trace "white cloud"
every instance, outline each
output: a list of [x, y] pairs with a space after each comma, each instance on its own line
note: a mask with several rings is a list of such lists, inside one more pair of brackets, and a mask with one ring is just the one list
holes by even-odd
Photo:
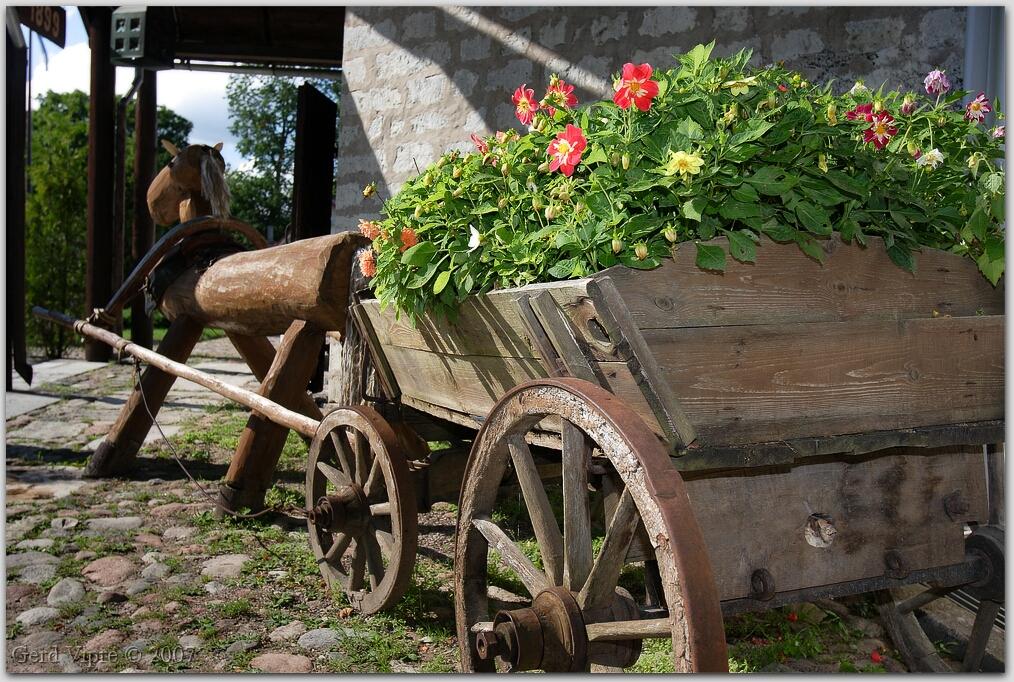
[[[224, 142], [223, 155], [228, 164], [236, 168], [245, 162], [235, 149], [235, 139], [228, 131], [229, 124], [225, 90], [229, 74], [180, 70], [158, 71], [157, 82], [157, 101], [190, 120], [194, 125], [190, 141], [208, 144]], [[48, 70], [42, 62], [33, 65], [32, 82], [33, 98], [48, 91], [63, 92], [81, 90], [87, 93], [90, 89], [90, 51], [86, 42], [79, 42], [49, 56]], [[120, 96], [128, 91], [134, 76], [134, 69], [118, 67], [116, 71], [116, 91]]]

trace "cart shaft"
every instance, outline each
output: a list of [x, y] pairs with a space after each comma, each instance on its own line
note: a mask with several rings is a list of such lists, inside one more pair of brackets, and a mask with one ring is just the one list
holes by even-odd
[[291, 429], [307, 437], [313, 437], [319, 425], [318, 421], [288, 409], [254, 392], [225, 383], [206, 373], [170, 359], [158, 353], [132, 343], [114, 333], [82, 320], [77, 320], [62, 313], [35, 306], [32, 311], [36, 316], [72, 329], [81, 335], [101, 341], [162, 371], [193, 382], [253, 410], [273, 422]]

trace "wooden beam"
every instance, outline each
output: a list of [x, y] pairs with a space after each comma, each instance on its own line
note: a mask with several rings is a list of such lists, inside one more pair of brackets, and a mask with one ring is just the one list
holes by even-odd
[[[111, 7], [91, 7], [89, 11], [89, 43], [91, 54], [88, 143], [87, 252], [85, 294], [86, 316], [108, 300], [112, 291], [113, 246], [112, 242], [114, 150], [114, 118], [115, 68], [110, 61], [110, 28]], [[111, 357], [111, 347], [93, 339], [85, 339], [85, 358], [90, 361], [108, 361]]]
[[[155, 238], [154, 223], [148, 209], [146, 198], [147, 189], [155, 174], [156, 148], [157, 91], [156, 86], [157, 71], [145, 69], [135, 105], [135, 148], [134, 169], [133, 218], [131, 232], [131, 253], [134, 264], [138, 263], [152, 246]], [[131, 337], [133, 342], [150, 349], [153, 342], [153, 323], [151, 317], [146, 313], [143, 297], [137, 297], [131, 303]]]
[[12, 390], [12, 371], [16, 370], [25, 381], [31, 383], [32, 369], [27, 361], [25, 315], [25, 217], [26, 183], [25, 155], [26, 147], [26, 48], [15, 44], [8, 34], [6, 40], [6, 90], [7, 112], [6, 139], [6, 252], [5, 257], [6, 275], [6, 324], [7, 346], [6, 350], [7, 368], [5, 383], [7, 390]]
[[[254, 411], [250, 416], [220, 490], [219, 501], [226, 507], [235, 511], [244, 507], [254, 510], [262, 509], [264, 495], [273, 482], [275, 469], [288, 433], [288, 428]], [[300, 320], [293, 323], [285, 334], [259, 390], [259, 395], [284, 408], [294, 409], [299, 402], [298, 396], [306, 393], [306, 387], [316, 363], [319, 347], [324, 341], [324, 330]]]
[[[84, 473], [86, 477], [103, 477], [123, 474], [130, 470], [138, 451], [153, 424], [152, 416], [157, 414], [176, 379], [175, 375], [150, 365], [142, 374], [140, 381], [142, 393], [135, 387], [105, 439], [89, 459]], [[172, 322], [158, 349], [159, 354], [173, 361], [184, 363], [190, 355], [203, 330], [202, 325], [188, 317], [182, 317]]]

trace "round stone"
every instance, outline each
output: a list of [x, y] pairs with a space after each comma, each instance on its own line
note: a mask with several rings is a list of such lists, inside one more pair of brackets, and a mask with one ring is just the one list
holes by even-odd
[[56, 566], [51, 564], [37, 564], [24, 567], [20, 570], [19, 579], [23, 582], [35, 585], [39, 585], [49, 581], [56, 575]]
[[72, 517], [58, 517], [51, 520], [50, 525], [53, 530], [69, 530], [74, 528], [79, 525], [79, 520]]
[[337, 644], [341, 640], [341, 636], [337, 630], [329, 628], [320, 628], [308, 631], [299, 637], [297, 643], [302, 649], [319, 650], [326, 650], [331, 648]]
[[24, 540], [20, 541], [15, 547], [16, 549], [25, 550], [49, 550], [55, 543], [54, 539], [44, 538], [37, 538], [39, 539]]
[[305, 656], [283, 653], [273, 652], [259, 655], [250, 661], [250, 667], [268, 673], [309, 673], [312, 668], [311, 660]]
[[126, 516], [122, 517], [112, 517], [91, 519], [87, 522], [89, 530], [119, 532], [140, 528], [143, 524], [143, 519], [138, 516]]
[[300, 621], [294, 621], [286, 625], [281, 626], [273, 630], [268, 636], [271, 641], [276, 642], [286, 641], [295, 639], [307, 631], [305, 624]]
[[241, 575], [244, 564], [250, 560], [249, 556], [242, 554], [231, 554], [211, 558], [203, 563], [201, 574], [213, 578], [225, 579], [230, 578], [236, 578]]
[[77, 602], [85, 597], [85, 590], [83, 584], [79, 581], [72, 578], [64, 578], [52, 587], [47, 597], [47, 605], [56, 607]]
[[166, 577], [172, 570], [168, 565], [160, 563], [153, 563], [144, 568], [141, 573], [142, 578], [150, 580], [160, 580]]
[[25, 626], [32, 626], [49, 622], [59, 616], [59, 609], [48, 607], [36, 607], [23, 612], [17, 616], [16, 621]]

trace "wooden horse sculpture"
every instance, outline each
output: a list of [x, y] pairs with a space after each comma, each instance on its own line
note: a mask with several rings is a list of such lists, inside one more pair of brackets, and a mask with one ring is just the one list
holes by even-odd
[[167, 166], [160, 171], [149, 187], [147, 198], [150, 214], [157, 223], [166, 225], [188, 221], [196, 217], [207, 215], [219, 218], [228, 218], [230, 197], [225, 175], [225, 162], [220, 152], [224, 144], [220, 142], [213, 146], [195, 144], [189, 145], [181, 152], [171, 141], [163, 139], [161, 144], [173, 157]]
[[[173, 159], [155, 178], [146, 194], [153, 219], [163, 224], [185, 221], [168, 231], [142, 260], [105, 309], [94, 311], [93, 320], [103, 321], [139, 293], [145, 281], [163, 314], [172, 322], [157, 352], [175, 361], [186, 362], [206, 326], [222, 329], [261, 384], [260, 393], [275, 402], [319, 421], [323, 417], [307, 391], [327, 331], [343, 332], [345, 328], [354, 251], [368, 243], [359, 233], [347, 232], [270, 248], [254, 227], [228, 217], [229, 192], [225, 182], [224, 163], [218, 146], [190, 145], [182, 151], [162, 140]], [[84, 475], [95, 477], [123, 474], [133, 468], [134, 460], [176, 377], [148, 366], [106, 438], [90, 458]], [[289, 429], [252, 412], [220, 490], [219, 503], [230, 509], [261, 508]], [[245, 252], [232, 237], [244, 236], [255, 249]], [[267, 336], [284, 334], [277, 350]]]

